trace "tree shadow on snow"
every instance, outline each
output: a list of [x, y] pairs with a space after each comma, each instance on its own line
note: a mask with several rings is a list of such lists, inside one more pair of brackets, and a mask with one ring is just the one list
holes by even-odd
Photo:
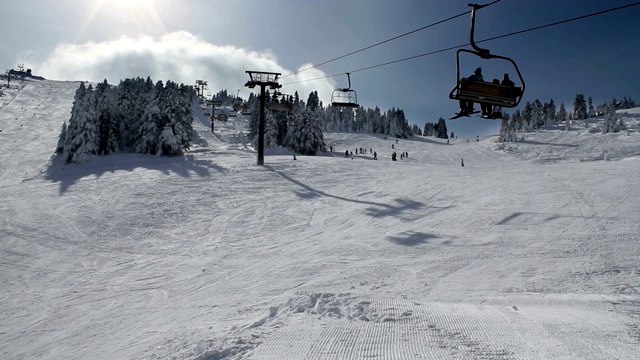
[[[366, 214], [373, 217], [380, 217], [395, 216], [407, 221], [413, 221], [432, 213], [450, 208], [452, 206], [440, 207], [429, 206], [422, 202], [416, 201], [409, 199], [396, 199], [394, 204], [374, 202], [370, 201], [356, 200], [330, 194], [323, 191], [317, 190], [297, 180], [292, 178], [284, 173], [275, 169], [268, 165], [264, 167], [279, 175], [285, 179], [302, 188], [304, 190], [293, 190], [294, 194], [303, 199], [311, 199], [319, 197], [327, 197], [348, 202], [369, 205], [371, 206], [364, 210]], [[420, 210], [420, 212], [414, 212], [410, 210]], [[429, 209], [429, 213], [424, 209]]]
[[399, 235], [395, 236], [390, 236], [386, 238], [389, 241], [399, 245], [410, 246], [415, 246], [428, 243], [432, 239], [437, 239], [438, 237], [432, 234], [422, 233], [423, 232], [407, 231], [409, 232], [404, 232]]
[[575, 144], [566, 144], [554, 143], [542, 142], [533, 140], [529, 140], [525, 139], [524, 141], [518, 141], [517, 143], [533, 145], [553, 146], [558, 147], [565, 147], [576, 148], [579, 146]]
[[[433, 140], [437, 138], [429, 137], [416, 136], [412, 137], [410, 141], [411, 141], [426, 143], [434, 145], [448, 145], [446, 142], [447, 139], [443, 139]], [[404, 141], [409, 142], [408, 139]]]
[[415, 215], [409, 218], [404, 217], [404, 220], [411, 221], [415, 220], [426, 215], [425, 209], [430, 209], [429, 214], [450, 208], [452, 206], [438, 207], [428, 206], [424, 203], [408, 199], [397, 199], [394, 201], [398, 204], [394, 206], [393, 205], [383, 204], [388, 206], [379, 206], [380, 204], [370, 207], [365, 210], [366, 214], [372, 217], [387, 217], [396, 216], [399, 211], [408, 210], [420, 210], [420, 213], [412, 213]]
[[139, 168], [158, 171], [166, 175], [176, 174], [186, 178], [194, 176], [203, 177], [211, 177], [212, 171], [223, 173], [225, 169], [208, 160], [198, 160], [192, 155], [177, 156], [171, 157], [137, 154], [116, 154], [105, 156], [92, 156], [89, 162], [80, 164], [65, 164], [60, 156], [54, 156], [45, 171], [44, 179], [60, 183], [59, 194], [63, 194], [80, 179], [89, 176], [101, 177], [104, 173], [113, 173], [117, 171], [124, 171], [131, 172]]
[[558, 219], [565, 218], [569, 218], [592, 219], [594, 218], [607, 219], [607, 218], [592, 216], [568, 215], [564, 215], [552, 213], [545, 213], [523, 212], [515, 212], [507, 216], [500, 221], [495, 224], [500, 225], [530, 224], [538, 224], [551, 221]]

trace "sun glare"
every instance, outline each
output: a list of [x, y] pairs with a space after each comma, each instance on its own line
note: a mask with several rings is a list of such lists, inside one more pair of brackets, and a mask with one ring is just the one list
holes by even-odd
[[154, 29], [164, 31], [164, 26], [154, 3], [156, 0], [94, 0], [93, 4], [84, 24], [80, 31], [82, 35], [92, 23], [98, 14], [103, 11], [116, 12], [122, 15], [122, 17], [137, 25], [144, 24], [147, 26], [153, 26]]
[[101, 6], [109, 6], [121, 11], [127, 12], [131, 11], [144, 10], [146, 11], [154, 9], [153, 0], [100, 0]]

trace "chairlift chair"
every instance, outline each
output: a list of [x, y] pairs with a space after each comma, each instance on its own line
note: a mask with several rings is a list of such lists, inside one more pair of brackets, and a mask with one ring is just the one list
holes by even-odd
[[[489, 50], [478, 47], [474, 40], [475, 16], [475, 11], [488, 5], [468, 4], [472, 7], [471, 18], [470, 44], [474, 50], [460, 49], [456, 52], [457, 80], [457, 86], [449, 93], [449, 98], [455, 100], [465, 100], [510, 108], [516, 107], [520, 102], [524, 93], [525, 88], [525, 84], [517, 64], [509, 57], [491, 54]], [[514, 67], [522, 86], [508, 86], [486, 82], [468, 80], [460, 77], [460, 52], [470, 53], [484, 59], [501, 59], [510, 62]]]
[[[292, 106], [291, 102], [287, 100], [287, 96], [286, 95], [281, 93], [276, 90], [274, 93], [272, 101], [269, 104], [269, 109], [273, 111], [289, 112], [292, 108]], [[280, 97], [280, 100], [278, 100], [278, 97]]]
[[332, 98], [331, 100], [332, 106], [339, 108], [351, 108], [351, 109], [359, 107], [357, 99], [357, 95], [356, 91], [351, 89], [350, 77], [350, 73], [346, 73], [348, 79], [349, 87], [340, 89], [335, 89], [332, 93]]
[[235, 112], [240, 112], [245, 108], [245, 104], [241, 102], [235, 102], [232, 106]]

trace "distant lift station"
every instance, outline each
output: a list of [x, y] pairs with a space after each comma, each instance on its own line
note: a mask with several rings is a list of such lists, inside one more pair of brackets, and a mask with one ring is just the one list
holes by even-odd
[[331, 103], [333, 107], [342, 108], [357, 108], [359, 107], [357, 99], [357, 95], [356, 91], [351, 89], [350, 73], [346, 73], [348, 78], [348, 82], [349, 86], [346, 88], [336, 89], [332, 92], [332, 96]]

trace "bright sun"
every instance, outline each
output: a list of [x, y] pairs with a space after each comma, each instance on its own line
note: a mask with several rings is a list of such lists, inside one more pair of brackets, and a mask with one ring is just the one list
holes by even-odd
[[99, 0], [99, 4], [98, 7], [111, 7], [122, 11], [149, 10], [153, 10], [154, 8], [153, 0]]
[[102, 10], [108, 10], [115, 11], [130, 19], [131, 22], [140, 23], [141, 18], [152, 20], [149, 22], [144, 21], [148, 24], [152, 24], [155, 29], [165, 30], [163, 24], [154, 3], [156, 0], [94, 0], [89, 14], [80, 32], [81, 35], [93, 21], [98, 13]]

